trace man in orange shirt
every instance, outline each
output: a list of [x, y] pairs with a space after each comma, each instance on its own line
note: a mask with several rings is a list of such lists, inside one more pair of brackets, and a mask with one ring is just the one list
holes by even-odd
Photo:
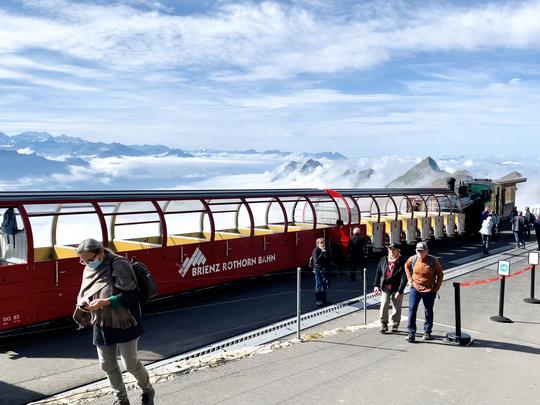
[[409, 304], [408, 336], [407, 339], [411, 343], [415, 341], [416, 327], [416, 316], [420, 301], [423, 301], [425, 312], [424, 334], [422, 339], [430, 341], [433, 325], [433, 310], [435, 299], [442, 283], [443, 277], [443, 273], [441, 265], [437, 258], [430, 255], [426, 242], [419, 242], [416, 246], [416, 255], [409, 258], [405, 265], [405, 269], [408, 281], [410, 285]]

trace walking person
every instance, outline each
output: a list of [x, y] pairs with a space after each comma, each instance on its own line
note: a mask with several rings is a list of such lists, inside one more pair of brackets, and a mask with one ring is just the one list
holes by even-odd
[[523, 216], [521, 211], [519, 211], [516, 216], [511, 219], [511, 224], [512, 230], [514, 234], [516, 245], [516, 249], [521, 247], [525, 250], [524, 232], [525, 226], [525, 219]]
[[106, 374], [117, 400], [115, 404], [126, 405], [130, 404], [117, 359], [118, 353], [126, 370], [133, 375], [142, 391], [141, 403], [145, 405], [153, 405], [155, 392], [150, 381], [147, 370], [138, 358], [137, 351], [138, 340], [143, 333], [136, 275], [126, 257], [116, 255], [108, 249], [104, 249], [101, 243], [94, 239], [86, 239], [78, 246], [77, 251], [81, 264], [85, 265], [80, 291], [77, 298], [77, 307], [74, 318], [81, 327], [93, 325], [93, 343], [96, 347], [100, 365], [102, 369]]
[[536, 219], [534, 215], [529, 209], [529, 207], [525, 207], [525, 212], [524, 210], [523, 216], [525, 221], [524, 228], [524, 240], [530, 241], [531, 229], [531, 228]]
[[533, 224], [535, 231], [536, 238], [538, 246], [537, 250], [540, 250], [540, 216], [539, 214], [536, 218], [536, 219]]
[[485, 254], [489, 254], [489, 249], [490, 239], [492, 235], [493, 221], [492, 217], [488, 216], [482, 223], [480, 231], [482, 239], [482, 245], [483, 253]]
[[405, 267], [408, 283], [410, 283], [408, 333], [407, 340], [412, 343], [415, 341], [416, 327], [416, 314], [421, 300], [425, 309], [425, 314], [424, 331], [423, 340], [430, 340], [432, 337], [432, 332], [434, 317], [433, 309], [436, 296], [441, 286], [443, 278], [443, 272], [439, 260], [433, 256], [429, 255], [428, 247], [425, 242], [419, 242], [416, 246], [416, 255], [409, 258], [406, 263]]
[[391, 329], [392, 332], [397, 332], [400, 325], [403, 294], [407, 283], [407, 279], [405, 271], [405, 267], [406, 259], [401, 255], [399, 244], [394, 243], [387, 246], [388, 252], [387, 256], [382, 257], [379, 263], [376, 271], [374, 292], [381, 295], [381, 300], [379, 316], [381, 324], [380, 332], [385, 334], [388, 330], [388, 315], [390, 300], [392, 303], [393, 311], [391, 317], [392, 324]]
[[496, 214], [495, 210], [491, 210], [490, 215], [491, 216], [493, 225], [492, 230], [492, 240], [497, 241], [499, 240], [500, 234], [499, 224], [500, 220], [498, 215]]
[[356, 227], [353, 230], [353, 234], [349, 242], [350, 269], [350, 281], [356, 281], [356, 275], [358, 271], [362, 274], [362, 270], [365, 266], [366, 242], [364, 237], [361, 233], [360, 228]]
[[315, 281], [315, 298], [317, 307], [321, 307], [328, 304], [326, 293], [327, 289], [327, 280], [326, 275], [330, 263], [326, 250], [324, 238], [318, 238], [316, 241], [316, 245], [313, 251], [311, 260]]

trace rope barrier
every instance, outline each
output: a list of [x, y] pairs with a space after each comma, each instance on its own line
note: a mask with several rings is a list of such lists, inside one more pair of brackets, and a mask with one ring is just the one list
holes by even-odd
[[[503, 276], [498, 276], [496, 277], [482, 280], [478, 280], [467, 282], [459, 282], [460, 286], [461, 287], [465, 287], [478, 285], [487, 284], [493, 282], [499, 281], [501, 280]], [[505, 276], [506, 278], [507, 279], [515, 277], [520, 275], [532, 269], [532, 266], [528, 266], [528, 267], [507, 276]]]

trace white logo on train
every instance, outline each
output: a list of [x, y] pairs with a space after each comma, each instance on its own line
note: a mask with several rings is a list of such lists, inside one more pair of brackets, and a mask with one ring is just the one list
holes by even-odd
[[182, 263], [179, 272], [183, 278], [191, 269], [191, 275], [194, 277], [198, 276], [243, 268], [268, 263], [272, 263], [276, 261], [276, 254], [271, 254], [227, 261], [221, 263], [207, 264], [207, 259], [199, 248], [198, 246], [191, 257], [187, 257]]

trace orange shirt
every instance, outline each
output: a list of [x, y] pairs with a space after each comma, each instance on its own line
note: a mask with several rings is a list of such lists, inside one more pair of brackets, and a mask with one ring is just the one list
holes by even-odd
[[414, 270], [411, 275], [411, 268], [413, 256], [408, 259], [405, 265], [405, 269], [408, 281], [410, 285], [420, 292], [438, 292], [441, 286], [443, 278], [443, 274], [442, 267], [438, 259], [434, 257], [432, 257], [435, 273], [430, 267], [429, 262], [429, 258], [422, 259], [418, 257], [415, 264]]

